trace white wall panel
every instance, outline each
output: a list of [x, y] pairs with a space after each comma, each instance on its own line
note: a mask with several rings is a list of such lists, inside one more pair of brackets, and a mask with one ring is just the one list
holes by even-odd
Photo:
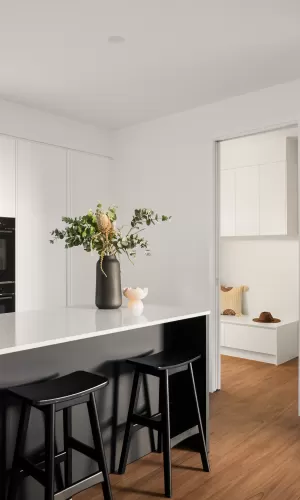
[[[106, 207], [116, 201], [113, 195], [114, 188], [114, 184], [112, 175], [113, 169], [111, 161], [96, 156], [71, 151], [68, 157], [68, 171], [69, 209], [69, 213], [71, 217], [82, 215], [88, 212], [89, 208], [95, 210], [96, 206], [99, 201]], [[94, 304], [95, 300], [95, 291], [96, 263], [99, 258], [97, 254], [93, 254], [85, 252], [82, 247], [72, 249], [68, 250], [68, 305]]]
[[50, 231], [61, 226], [61, 218], [67, 211], [66, 186], [66, 151], [60, 148], [33, 143], [26, 141], [17, 141], [17, 189], [16, 244], [17, 263], [16, 274], [17, 311], [44, 309], [66, 305], [66, 253], [63, 244], [58, 242], [54, 245], [50, 245]]
[[9, 137], [0, 136], [0, 217], [15, 217], [15, 140]]

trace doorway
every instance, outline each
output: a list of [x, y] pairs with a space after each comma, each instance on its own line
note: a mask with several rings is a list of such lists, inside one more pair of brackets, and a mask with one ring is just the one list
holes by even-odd
[[[217, 322], [216, 377], [219, 382], [219, 388], [222, 388], [222, 356], [226, 356], [227, 366], [230, 357], [271, 364], [278, 366], [298, 356], [299, 280], [298, 137], [298, 129], [296, 125], [246, 136], [218, 141], [216, 166], [217, 172], [216, 249], [217, 287], [216, 314]], [[260, 313], [271, 313], [266, 317]]]

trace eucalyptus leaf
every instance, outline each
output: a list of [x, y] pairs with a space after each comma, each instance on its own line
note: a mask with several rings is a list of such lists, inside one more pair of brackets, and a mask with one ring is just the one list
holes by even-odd
[[143, 249], [146, 255], [150, 255], [150, 251], [148, 241], [140, 235], [145, 228], [158, 223], [168, 221], [172, 218], [166, 215], [160, 216], [151, 209], [147, 208], [139, 208], [135, 209], [127, 234], [122, 234], [123, 228], [119, 229], [115, 226], [117, 218], [117, 208], [114, 204], [104, 211], [102, 203], [98, 202], [95, 213], [90, 209], [85, 215], [73, 218], [65, 216], [61, 218], [65, 225], [64, 229], [54, 229], [51, 233], [50, 243], [52, 244], [57, 240], [65, 240], [65, 248], [71, 248], [77, 246], [83, 246], [84, 250], [88, 252], [97, 252], [102, 260], [104, 256], [125, 254], [129, 257], [135, 258], [137, 248]]

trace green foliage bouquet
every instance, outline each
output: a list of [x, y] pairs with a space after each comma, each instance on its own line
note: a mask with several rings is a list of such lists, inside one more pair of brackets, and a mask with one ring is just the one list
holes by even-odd
[[96, 251], [100, 257], [100, 264], [103, 272], [102, 264], [105, 256], [118, 256], [124, 253], [130, 259], [135, 258], [137, 248], [141, 248], [145, 251], [146, 255], [150, 255], [150, 250], [148, 242], [140, 233], [148, 226], [155, 225], [161, 222], [169, 221], [171, 217], [164, 215], [160, 216], [152, 210], [144, 208], [139, 209], [135, 209], [129, 228], [124, 232], [125, 226], [118, 228], [116, 224], [117, 216], [117, 206], [110, 206], [107, 211], [103, 211], [101, 203], [98, 203], [95, 213], [91, 210], [85, 215], [73, 218], [69, 217], [62, 217], [62, 221], [67, 225], [63, 230], [56, 229], [51, 232], [52, 239], [49, 241], [53, 244], [55, 240], [65, 240], [65, 248], [70, 248], [78, 246], [83, 246], [84, 250], [88, 252]]

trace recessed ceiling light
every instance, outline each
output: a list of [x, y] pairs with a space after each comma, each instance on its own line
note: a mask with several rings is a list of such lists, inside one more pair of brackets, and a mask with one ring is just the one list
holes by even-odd
[[116, 35], [112, 36], [109, 36], [108, 38], [108, 42], [112, 44], [120, 44], [125, 42], [125, 38], [121, 36], [117, 36]]

